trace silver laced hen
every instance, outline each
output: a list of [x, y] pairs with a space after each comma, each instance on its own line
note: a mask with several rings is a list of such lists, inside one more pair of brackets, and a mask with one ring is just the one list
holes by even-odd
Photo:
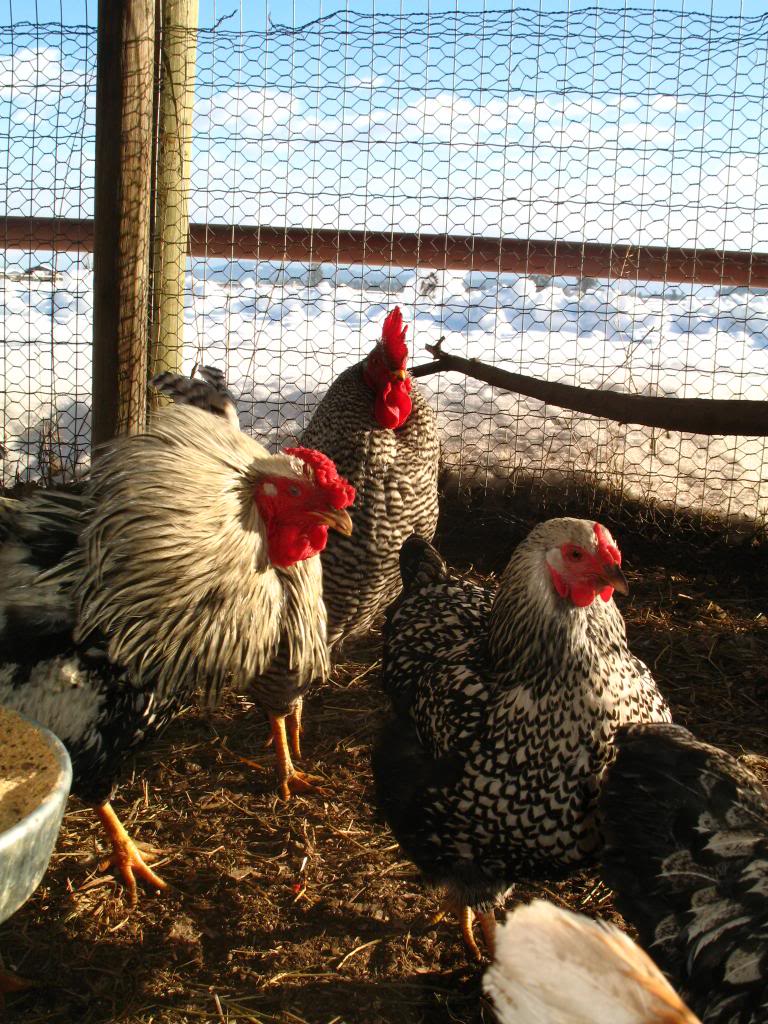
[[768, 1018], [768, 789], [729, 753], [699, 741], [681, 726], [637, 725], [620, 730], [616, 738], [617, 756], [606, 775], [599, 806], [606, 843], [602, 856], [603, 877], [616, 893], [617, 907], [638, 932], [642, 944], [705, 1024], [763, 1024]]
[[381, 339], [363, 361], [339, 374], [320, 402], [302, 436], [301, 443], [324, 452], [356, 490], [356, 501], [350, 513], [355, 528], [350, 538], [331, 537], [322, 557], [325, 600], [328, 612], [328, 633], [331, 646], [347, 637], [364, 633], [401, 590], [398, 560], [401, 545], [413, 532], [431, 541], [437, 524], [439, 445], [435, 413], [406, 369], [408, 354], [401, 311], [397, 306], [384, 321]]
[[537, 526], [513, 554], [495, 594], [450, 578], [434, 548], [418, 538], [409, 539], [402, 552], [404, 595], [387, 620], [382, 675], [398, 715], [383, 731], [373, 755], [377, 800], [406, 854], [418, 865], [428, 883], [447, 889], [447, 905], [460, 912], [463, 938], [474, 955], [480, 955], [470, 929], [476, 912], [488, 942], [492, 946], [494, 905], [516, 879], [551, 879], [566, 875], [593, 859], [599, 844], [594, 812], [600, 775], [612, 755], [613, 734], [623, 722], [670, 720], [669, 710], [647, 667], [629, 652], [623, 619], [612, 597], [614, 588], [627, 592], [620, 554], [608, 530], [594, 522], [558, 518]]
[[[135, 874], [156, 888], [164, 884], [147, 866], [108, 802], [129, 751], [163, 726], [197, 693], [213, 698], [231, 681], [258, 685], [254, 696], [270, 715], [277, 747], [280, 784], [285, 792], [306, 782], [294, 769], [285, 742], [285, 720], [312, 679], [326, 675], [329, 665], [319, 556], [329, 528], [352, 529], [345, 509], [355, 495], [323, 454], [300, 448], [273, 455], [239, 430], [231, 417], [214, 417], [192, 406], [163, 408], [144, 434], [118, 440], [95, 464], [87, 497], [39, 494], [26, 501], [4, 503], [0, 555], [0, 638], [4, 647], [0, 675], [0, 702], [48, 726], [66, 745], [73, 760], [73, 792], [94, 806], [113, 845], [113, 859], [135, 900]], [[275, 658], [283, 657], [291, 673], [263, 681]]]

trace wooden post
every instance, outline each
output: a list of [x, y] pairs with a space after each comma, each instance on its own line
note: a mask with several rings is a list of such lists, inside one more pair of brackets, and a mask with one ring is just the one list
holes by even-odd
[[93, 385], [92, 444], [97, 445], [120, 433], [141, 431], [146, 419], [147, 340], [152, 132], [154, 26], [154, 0], [99, 0], [96, 115], [96, 157], [94, 254]]
[[162, 0], [162, 22], [160, 52], [157, 155], [152, 250], [152, 312], [150, 328], [149, 366], [151, 375], [167, 370], [181, 371], [183, 349], [185, 276], [189, 233], [189, 194], [196, 53], [196, 34], [198, 14], [198, 0]]

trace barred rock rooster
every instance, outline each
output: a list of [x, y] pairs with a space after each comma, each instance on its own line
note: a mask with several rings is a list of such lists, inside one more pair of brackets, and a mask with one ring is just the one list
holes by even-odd
[[352, 538], [332, 536], [322, 556], [325, 603], [327, 607], [329, 643], [333, 646], [345, 638], [366, 632], [379, 614], [401, 591], [397, 558], [402, 544], [413, 532], [431, 541], [437, 524], [439, 444], [435, 414], [406, 370], [408, 351], [401, 311], [397, 306], [384, 320], [381, 339], [364, 360], [341, 373], [318, 405], [301, 438], [301, 443], [324, 452], [356, 490], [357, 498], [350, 514], [355, 528]]
[[668, 725], [636, 725], [620, 729], [616, 737], [617, 757], [606, 774], [599, 805], [606, 845], [602, 855], [603, 877], [615, 891], [618, 909], [637, 930], [641, 943], [705, 1024], [763, 1024], [768, 1018], [768, 791], [751, 772], [726, 752], [697, 740], [685, 728]]
[[492, 1000], [500, 1024], [702, 1024], [685, 1005], [653, 961], [624, 933], [614, 926], [559, 908], [540, 899], [511, 911], [498, 933], [494, 962], [484, 975], [483, 987]]
[[[197, 691], [213, 699], [229, 681], [261, 681], [256, 696], [269, 713], [276, 742], [281, 790], [300, 788], [307, 782], [293, 767], [286, 741], [286, 721], [308, 682], [329, 671], [319, 553], [326, 544], [328, 528], [351, 530], [347, 507], [354, 499], [354, 490], [338, 476], [331, 461], [319, 452], [297, 447], [273, 456], [226, 417], [216, 418], [193, 406], [169, 407], [157, 413], [145, 434], [117, 440], [94, 465], [88, 496], [79, 498], [43, 494], [6, 508], [5, 539], [0, 551], [0, 627], [5, 658], [0, 670], [0, 701], [51, 728], [68, 747], [74, 766], [73, 791], [95, 807], [113, 845], [113, 862], [123, 876], [135, 903], [137, 875], [156, 889], [165, 884], [146, 864], [108, 802], [127, 752], [167, 723]], [[287, 682], [274, 677], [267, 688], [264, 673], [277, 656], [291, 669]]]
[[472, 933], [473, 916], [478, 915], [487, 944], [492, 948], [495, 904], [517, 878], [550, 879], [565, 876], [594, 858], [599, 842], [594, 813], [600, 774], [612, 754], [612, 736], [623, 722], [670, 719], [669, 711], [647, 667], [629, 652], [623, 619], [613, 600], [613, 591], [628, 592], [619, 551], [608, 530], [596, 522], [555, 518], [536, 527], [514, 552], [495, 593], [450, 577], [438, 553], [420, 538], [409, 538], [401, 553], [404, 595], [386, 623], [382, 678], [398, 714], [378, 738], [373, 761], [378, 802], [406, 854], [418, 865], [427, 883], [447, 889], [447, 907], [459, 911], [464, 942], [475, 957], [480, 955]]

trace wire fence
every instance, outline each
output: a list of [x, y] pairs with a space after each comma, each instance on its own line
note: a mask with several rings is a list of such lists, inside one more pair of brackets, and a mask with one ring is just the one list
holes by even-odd
[[[198, 225], [249, 225], [338, 231], [339, 259], [324, 262], [286, 237], [285, 252], [236, 242], [189, 258], [182, 365], [213, 364], [226, 369], [244, 424], [274, 446], [297, 434], [333, 377], [371, 348], [386, 311], [398, 302], [409, 322], [413, 361], [426, 362], [424, 346], [445, 335], [445, 350], [542, 379], [637, 394], [765, 400], [768, 377], [768, 289], [750, 282], [697, 284], [593, 275], [590, 264], [561, 276], [522, 265], [514, 272], [445, 267], [417, 247], [403, 267], [394, 248], [389, 264], [344, 262], [342, 236], [351, 231], [450, 235], [731, 250], [759, 257], [768, 253], [768, 16], [749, 18], [592, 8], [555, 14], [527, 10], [401, 15], [334, 14], [302, 27], [271, 25], [266, 32], [229, 31], [226, 24], [198, 32], [189, 216]], [[447, 465], [462, 481], [581, 481], [728, 517], [764, 515], [768, 503], [767, 442], [761, 437], [693, 435], [615, 423], [545, 405], [450, 373], [422, 379], [438, 411]], [[82, 474], [88, 465], [91, 374], [92, 264], [89, 252], [57, 252], [54, 237], [46, 248], [6, 249], [2, 269], [2, 484], [35, 477], [54, 483]], [[21, 24], [0, 28], [0, 160], [6, 216], [90, 218], [93, 211], [96, 36], [92, 28]]]

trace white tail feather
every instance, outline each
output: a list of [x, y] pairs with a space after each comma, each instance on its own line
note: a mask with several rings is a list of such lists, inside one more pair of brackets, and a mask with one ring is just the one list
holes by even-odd
[[500, 1021], [504, 1024], [700, 1024], [697, 1017], [690, 1012], [656, 966], [630, 938], [615, 927], [554, 906], [543, 900], [513, 910], [497, 933], [495, 961], [485, 974], [484, 989], [492, 998]]

